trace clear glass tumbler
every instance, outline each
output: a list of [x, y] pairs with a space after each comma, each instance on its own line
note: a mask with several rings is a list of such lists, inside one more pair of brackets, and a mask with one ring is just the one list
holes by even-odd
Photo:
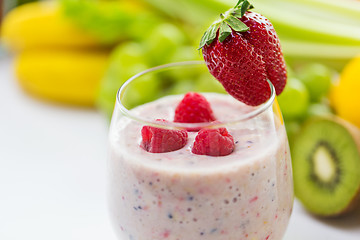
[[[110, 215], [119, 240], [237, 240], [241, 239], [278, 240], [282, 239], [292, 211], [293, 201], [293, 187], [291, 162], [288, 142], [282, 117], [276, 98], [274, 87], [269, 82], [272, 93], [270, 98], [260, 106], [255, 107], [247, 106], [226, 94], [216, 80], [209, 74], [205, 63], [195, 61], [170, 64], [153, 68], [138, 74], [127, 81], [119, 90], [111, 123], [109, 138], [110, 145], [109, 162], [109, 199]], [[185, 92], [199, 92], [206, 97], [212, 108], [216, 121], [205, 123], [183, 123], [173, 122], [176, 106], [182, 99]], [[172, 131], [187, 131], [188, 137], [186, 145], [179, 150], [161, 153], [151, 153], [141, 147], [141, 130], [145, 125]], [[224, 156], [211, 156], [194, 154], [191, 150], [199, 129], [218, 129], [225, 128], [233, 136], [235, 147], [231, 154]], [[161, 87], [145, 96], [135, 99], [139, 88], [154, 90], [154, 84]], [[155, 121], [155, 119], [166, 119], [166, 122]]]

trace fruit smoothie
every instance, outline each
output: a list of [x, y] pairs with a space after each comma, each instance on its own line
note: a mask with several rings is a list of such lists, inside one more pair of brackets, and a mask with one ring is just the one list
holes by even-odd
[[[234, 139], [235, 147], [233, 152], [226, 156], [217, 157], [193, 154], [191, 148], [197, 132], [188, 132], [187, 145], [179, 150], [163, 153], [150, 153], [140, 147], [142, 124], [124, 116], [112, 124], [110, 132], [110, 187], [109, 192], [110, 212], [117, 234], [121, 240], [234, 240], [280, 240], [285, 232], [292, 209], [293, 195], [291, 164], [289, 149], [286, 135], [282, 121], [275, 116], [271, 107], [254, 117], [225, 126]], [[254, 107], [248, 106], [227, 95], [213, 93], [204, 95], [211, 105], [216, 119], [221, 122], [232, 121], [247, 113], [254, 111]], [[174, 109], [183, 96], [176, 95], [165, 97], [138, 107], [129, 112], [133, 115], [152, 120], [160, 118], [170, 121], [174, 118]]]

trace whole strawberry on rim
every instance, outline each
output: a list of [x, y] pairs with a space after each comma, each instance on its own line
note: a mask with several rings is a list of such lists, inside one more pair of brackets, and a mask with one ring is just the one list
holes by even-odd
[[281, 48], [279, 39], [272, 24], [261, 14], [249, 11], [253, 7], [248, 0], [239, 0], [235, 7], [220, 15], [221, 19], [213, 23], [204, 34], [200, 43], [199, 49], [202, 49], [203, 57], [210, 72], [224, 87], [227, 92], [235, 98], [249, 105], [256, 106], [261, 104], [268, 100], [271, 94], [271, 90], [269, 85], [268, 80], [274, 85], [277, 96], [281, 93], [285, 87], [287, 78], [286, 67]]

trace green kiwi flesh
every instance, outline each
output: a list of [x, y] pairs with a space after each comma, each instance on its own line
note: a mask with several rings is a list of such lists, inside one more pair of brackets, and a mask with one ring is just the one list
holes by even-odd
[[359, 146], [355, 139], [352, 131], [339, 121], [327, 118], [315, 118], [305, 123], [299, 134], [295, 138], [291, 147], [293, 166], [294, 185], [295, 195], [311, 213], [322, 216], [339, 216], [351, 210], [360, 193], [360, 159]]

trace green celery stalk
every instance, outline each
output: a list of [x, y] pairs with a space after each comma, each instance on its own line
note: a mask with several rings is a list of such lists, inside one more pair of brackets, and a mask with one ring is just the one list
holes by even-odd
[[200, 37], [206, 29], [206, 27], [216, 20], [220, 13], [225, 12], [229, 7], [227, 3], [221, 1], [215, 0], [150, 0], [140, 0], [147, 4], [160, 13], [173, 21], [178, 22], [184, 24], [188, 31]]
[[336, 20], [339, 19], [346, 19], [346, 15], [329, 11], [324, 7], [315, 9], [315, 7], [308, 6], [301, 3], [296, 4], [292, 1], [284, 1], [278, 0], [276, 1], [266, 2], [264, 1], [255, 6], [257, 11], [268, 17], [273, 24], [280, 38], [284, 36], [302, 40], [329, 44], [350, 45], [356, 45], [360, 44], [360, 10], [359, 10], [357, 19], [351, 20], [352, 24], [344, 23]]
[[60, 0], [61, 5], [64, 15], [77, 25], [94, 36], [103, 43], [111, 45], [119, 42], [123, 40], [137, 40], [148, 33], [150, 29], [161, 21], [154, 13], [142, 8], [135, 12], [124, 7], [120, 1], [81, 0]]
[[[341, 70], [345, 63], [356, 55], [360, 53], [360, 1], [344, 0], [341, 1], [333, 0], [253, 0], [251, 2], [255, 7], [254, 11], [261, 13], [271, 21], [276, 30], [281, 42], [284, 54], [288, 59], [297, 60], [305, 60], [320, 61]], [[230, 7], [235, 2], [231, 0], [217, 0], [227, 3]]]
[[[346, 60], [352, 58], [354, 55], [354, 53], [360, 53], [360, 45], [356, 46], [339, 45], [329, 44], [322, 44], [310, 42], [282, 39], [281, 44], [284, 49], [287, 49], [286, 54], [293, 57], [305, 58], [333, 59]], [[306, 49], [306, 51], [303, 50]]]

